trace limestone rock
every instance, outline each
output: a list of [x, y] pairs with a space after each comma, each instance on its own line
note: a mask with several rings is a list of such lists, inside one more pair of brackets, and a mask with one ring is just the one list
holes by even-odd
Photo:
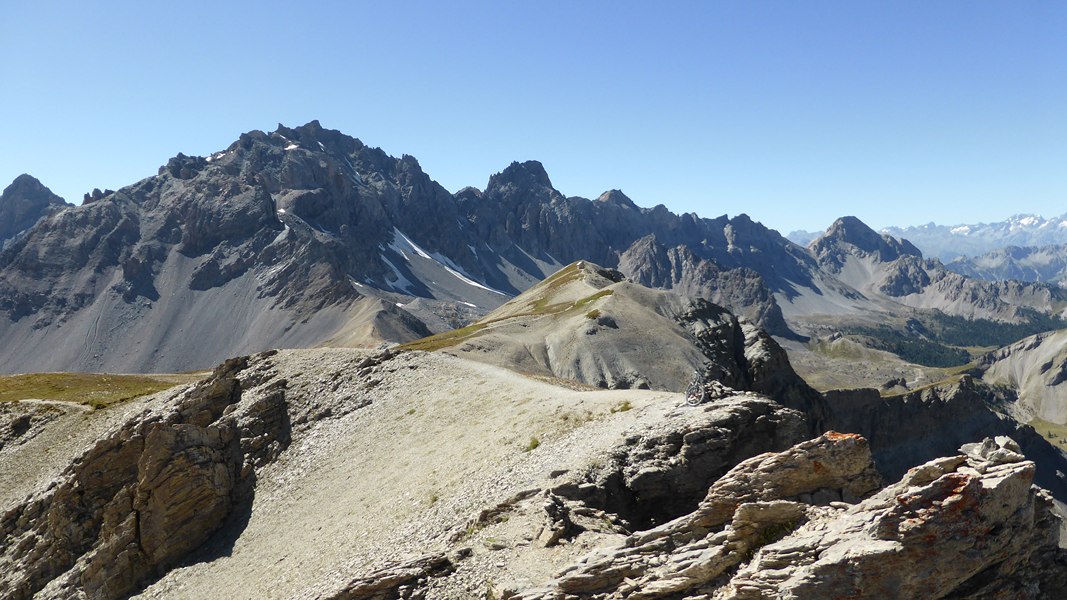
[[247, 498], [254, 471], [250, 467], [266, 464], [288, 441], [288, 421], [277, 413], [285, 411], [284, 393], [277, 389], [244, 403], [239, 375], [248, 365], [247, 357], [220, 364], [211, 377], [193, 387], [164, 409], [142, 412], [108, 434], [73, 462], [50, 487], [37, 493], [0, 516], [0, 596], [14, 599], [31, 597], [38, 593], [53, 598], [122, 598], [171, 567], [209, 539]]
[[987, 597], [980, 589], [998, 589], [998, 597], [1027, 598], [1053, 598], [1061, 588], [1047, 586], [1047, 579], [1063, 579], [1063, 573], [1034, 571], [1033, 566], [1061, 553], [1057, 547], [1058, 530], [1048, 494], [1032, 486], [1035, 465], [1018, 454], [1018, 445], [1003, 437], [965, 448], [965, 456], [940, 459], [909, 471], [901, 481], [831, 518], [814, 520], [787, 537], [764, 547], [714, 597], [722, 599], [751, 599], [799, 597], [910, 597], [939, 598], [955, 595]]
[[638, 528], [653, 526], [687, 513], [704, 498], [710, 485], [736, 464], [768, 450], [784, 450], [806, 437], [807, 424], [800, 414], [765, 398], [741, 394], [702, 407], [689, 409], [677, 418], [652, 424], [630, 434], [607, 463], [586, 473], [583, 478], [552, 488], [554, 494], [616, 515]]
[[320, 597], [325, 600], [422, 600], [426, 597], [424, 587], [428, 578], [448, 574], [454, 567], [452, 560], [445, 554], [432, 554], [384, 568], [352, 581], [333, 593]]
[[854, 502], [878, 489], [881, 480], [874, 468], [866, 441], [859, 436], [828, 433], [814, 440], [803, 442], [779, 453], [769, 452], [743, 461], [711, 485], [706, 495], [694, 511], [659, 526], [630, 535], [620, 547], [605, 549], [563, 572], [551, 590], [526, 593], [521, 598], [563, 598], [572, 595], [595, 598], [661, 598], [698, 590], [744, 560], [756, 548], [787, 533], [809, 519], [814, 503], [826, 505], [848, 501]]
[[1067, 579], [1063, 566], [1067, 555], [1057, 547], [1059, 524], [1047, 492], [1032, 486], [1034, 465], [1019, 454], [1019, 446], [1008, 438], [989, 439], [965, 448], [962, 455], [940, 458], [910, 470], [901, 481], [877, 492], [879, 481], [866, 440], [856, 435], [829, 433], [781, 452], [764, 454], [742, 462], [713, 484], [695, 511], [662, 525], [630, 535], [620, 546], [599, 550], [564, 571], [546, 588], [525, 591], [513, 596], [524, 600], [698, 598], [728, 599], [954, 597], [981, 598], [1051, 598]]

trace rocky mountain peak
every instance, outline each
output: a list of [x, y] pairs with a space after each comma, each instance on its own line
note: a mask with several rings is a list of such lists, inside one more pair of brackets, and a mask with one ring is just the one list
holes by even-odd
[[513, 162], [501, 172], [490, 177], [486, 191], [511, 185], [516, 187], [529, 188], [552, 188], [552, 183], [543, 165], [537, 161], [532, 160], [519, 163]]
[[366, 147], [360, 140], [336, 130], [325, 128], [316, 119], [305, 124], [292, 128], [279, 124], [274, 132], [267, 134], [257, 131], [250, 132], [241, 136], [242, 140], [249, 139], [245, 147], [249, 147], [252, 140], [264, 141], [287, 150], [301, 149], [312, 152], [321, 152], [338, 155], [350, 155], [356, 153]]
[[637, 207], [635, 203], [625, 194], [621, 190], [613, 189], [603, 193], [597, 198], [597, 202], [619, 205], [619, 206], [636, 209]]
[[849, 243], [865, 251], [874, 251], [880, 247], [884, 241], [880, 235], [855, 216], [846, 216], [838, 219], [830, 226], [823, 237], [830, 238]]
[[38, 180], [29, 174], [22, 174], [15, 178], [12, 183], [5, 188], [0, 196], [0, 245], [31, 227], [44, 216], [67, 205], [63, 199], [53, 193]]
[[887, 234], [880, 234], [876, 232], [859, 219], [853, 216], [846, 216], [836, 220], [828, 229], [825, 234], [813, 242], [811, 247], [816, 254], [820, 256], [843, 243], [847, 244], [864, 253], [871, 255], [876, 255], [884, 262], [891, 261], [906, 255], [922, 258], [922, 252], [908, 241], [903, 239], [899, 240]]
[[36, 178], [28, 174], [21, 174], [13, 180], [11, 184], [5, 188], [0, 198], [6, 201], [18, 194], [24, 196], [46, 195], [51, 196], [50, 203], [59, 204], [63, 204], [63, 200], [55, 195]]

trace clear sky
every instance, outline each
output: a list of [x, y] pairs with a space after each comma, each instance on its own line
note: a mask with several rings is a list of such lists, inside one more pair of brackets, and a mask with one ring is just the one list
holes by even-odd
[[662, 203], [675, 211], [712, 216], [744, 213], [780, 231], [824, 229], [836, 217], [852, 213], [874, 226], [995, 221], [1023, 211], [1049, 217], [1067, 213], [1067, 2], [899, 1], [786, 2], [404, 1], [239, 2], [85, 2], [0, 2], [0, 112], [3, 116], [0, 187], [26, 171], [72, 202], [94, 187], [116, 189], [153, 174], [178, 151], [201, 156], [226, 147], [244, 131], [302, 124], [313, 119], [397, 155], [409, 153], [446, 189], [479, 186], [513, 160], [540, 159], [562, 193], [589, 197], [619, 187], [642, 207]]

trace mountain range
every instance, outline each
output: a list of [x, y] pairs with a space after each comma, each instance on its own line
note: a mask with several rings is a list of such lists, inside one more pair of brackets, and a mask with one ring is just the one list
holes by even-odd
[[[997, 251], [1011, 246], [1022, 247], [1034, 247], [1067, 244], [1067, 215], [1046, 219], [1038, 215], [1028, 214], [1016, 214], [1001, 222], [946, 225], [931, 223], [914, 226], [889, 226], [880, 231], [897, 238], [907, 239], [929, 257], [936, 257], [948, 263], [958, 258], [973, 257]], [[787, 235], [788, 239], [804, 247], [822, 234], [817, 231], [794, 230]]]
[[1032, 282], [1046, 282], [1062, 285], [1064, 279], [1067, 275], [1067, 245], [1048, 245], [1044, 246], [1009, 246], [993, 250], [985, 254], [971, 257], [958, 257], [946, 264], [947, 269], [971, 277], [993, 281], [1009, 279]]
[[[1021, 324], [1036, 314], [1058, 315], [1067, 294], [1046, 284], [988, 283], [953, 274], [936, 261], [925, 260], [915, 246], [875, 232], [854, 218], [841, 219], [806, 249], [745, 216], [712, 218], [673, 214], [662, 205], [642, 209], [618, 189], [592, 199], [566, 196], [554, 188], [544, 167], [536, 161], [516, 162], [490, 177], [484, 191], [469, 186], [452, 195], [428, 176], [413, 156], [394, 157], [314, 121], [300, 127], [246, 133], [227, 148], [205, 157], [175, 155], [152, 176], [116, 191], [92, 191], [79, 206], [64, 207], [51, 197], [35, 226], [13, 234], [0, 256], [0, 321], [0, 371], [63, 370], [171, 371], [205, 367], [232, 355], [280, 346], [345, 345], [407, 341], [473, 321], [570, 262], [588, 260], [616, 269], [638, 283], [703, 297], [729, 308], [776, 335], [800, 339], [838, 320], [935, 309], [965, 318]], [[4, 207], [28, 204], [46, 188], [25, 175], [3, 195]]]

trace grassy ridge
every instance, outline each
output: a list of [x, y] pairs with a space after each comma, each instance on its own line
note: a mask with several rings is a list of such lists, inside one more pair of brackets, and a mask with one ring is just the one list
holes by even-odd
[[[548, 304], [549, 295], [544, 295], [527, 305], [528, 311], [504, 317], [479, 321], [469, 326], [444, 332], [402, 344], [401, 349], [412, 350], [433, 351], [454, 346], [473, 337], [492, 324], [521, 317], [557, 315], [580, 310], [599, 299], [613, 295], [613, 289], [603, 289], [591, 295], [572, 302]], [[579, 273], [577, 267], [572, 265], [549, 280], [545, 290], [554, 291], [564, 284], [577, 278]], [[601, 313], [596, 310], [596, 317]]]
[[203, 378], [204, 374], [196, 373], [169, 375], [127, 375], [84, 373], [37, 373], [5, 376], [0, 376], [0, 401], [17, 401], [29, 399], [51, 400], [77, 403], [96, 408], [103, 408], [138, 397], [158, 392], [182, 384], [194, 382]]

